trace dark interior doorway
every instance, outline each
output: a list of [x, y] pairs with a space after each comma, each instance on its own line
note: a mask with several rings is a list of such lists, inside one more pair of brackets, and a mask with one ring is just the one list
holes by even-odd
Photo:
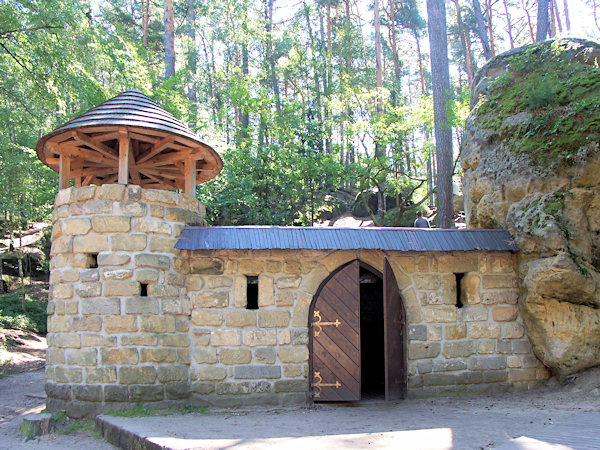
[[360, 312], [361, 368], [361, 400], [385, 399], [385, 359], [384, 336], [384, 316], [383, 281], [381, 277], [364, 267], [360, 267]]

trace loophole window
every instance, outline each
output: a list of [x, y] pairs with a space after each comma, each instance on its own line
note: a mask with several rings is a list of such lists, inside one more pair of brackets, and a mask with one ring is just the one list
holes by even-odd
[[246, 309], [253, 310], [258, 309], [258, 276], [246, 276], [247, 286], [247, 302]]

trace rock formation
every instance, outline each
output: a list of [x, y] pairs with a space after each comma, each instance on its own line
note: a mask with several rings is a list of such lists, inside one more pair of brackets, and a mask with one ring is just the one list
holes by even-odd
[[519, 263], [521, 294], [519, 303], [534, 352], [559, 378], [600, 364], [600, 153], [600, 45], [589, 41], [564, 39], [545, 42], [512, 50], [491, 60], [475, 77], [471, 100], [472, 111], [467, 121], [462, 156], [467, 223], [470, 228], [508, 228], [521, 249]]

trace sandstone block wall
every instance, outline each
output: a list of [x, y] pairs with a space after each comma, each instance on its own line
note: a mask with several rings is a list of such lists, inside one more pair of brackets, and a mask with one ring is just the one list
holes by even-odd
[[[185, 224], [203, 224], [204, 207], [194, 198], [166, 191], [144, 190], [136, 186], [106, 185], [61, 190], [56, 197], [52, 240], [46, 384], [48, 410], [66, 409], [70, 416], [79, 417], [141, 401], [159, 406], [181, 401], [220, 407], [259, 404], [275, 405], [304, 403], [309, 400], [309, 309], [320, 284], [343, 264], [358, 258], [382, 273], [385, 256], [391, 261], [407, 311], [409, 395], [414, 397], [453, 393], [527, 388], [549, 375], [533, 354], [516, 305], [519, 296], [515, 255], [505, 252], [412, 253], [371, 251], [306, 251], [272, 250], [248, 251], [179, 251], [173, 248]], [[247, 276], [258, 277], [258, 310], [247, 309]], [[459, 286], [461, 307], [457, 306], [457, 273], [463, 274]]]
[[185, 273], [176, 258], [175, 242], [186, 224], [204, 224], [204, 206], [191, 196], [164, 191], [142, 189], [138, 186], [102, 185], [61, 190], [55, 200], [52, 236], [50, 290], [48, 309], [48, 348], [46, 372], [47, 406], [49, 410], [65, 409], [73, 417], [95, 414], [97, 408], [105, 408], [112, 404], [133, 403], [137, 401], [169, 401], [188, 397], [190, 356], [189, 321], [191, 306], [185, 293]]
[[[415, 397], [454, 393], [528, 388], [549, 376], [548, 372], [532, 353], [516, 304], [519, 296], [514, 254], [498, 252], [489, 252], [410, 254], [398, 252], [358, 251], [221, 251], [184, 252], [179, 256], [187, 265], [186, 285], [192, 305], [190, 332], [192, 352], [190, 379], [193, 399], [203, 404], [224, 406], [246, 404], [268, 404], [295, 403], [306, 400], [309, 383], [308, 311], [317, 289], [330, 273], [349, 261], [360, 259], [382, 272], [384, 255], [390, 259], [406, 306], [409, 330], [408, 341], [409, 396]], [[259, 277], [259, 310], [246, 310], [246, 275]], [[457, 307], [456, 273], [464, 273], [461, 283], [461, 308]]]

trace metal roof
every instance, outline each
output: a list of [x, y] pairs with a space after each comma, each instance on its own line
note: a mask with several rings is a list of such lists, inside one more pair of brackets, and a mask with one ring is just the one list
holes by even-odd
[[399, 251], [459, 251], [482, 250], [515, 251], [519, 250], [509, 233], [504, 230], [465, 230], [367, 227], [363, 228], [246, 226], [232, 227], [188, 227], [184, 230], [175, 247], [182, 250], [257, 249], [284, 249], [339, 250], [372, 249]]

